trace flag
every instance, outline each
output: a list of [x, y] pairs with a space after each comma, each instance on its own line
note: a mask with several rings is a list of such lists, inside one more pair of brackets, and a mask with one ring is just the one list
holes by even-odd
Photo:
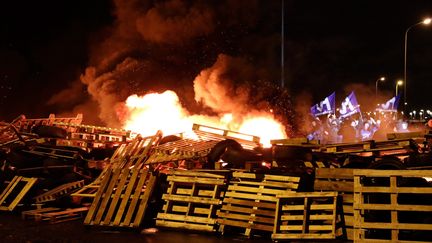
[[358, 112], [360, 112], [360, 107], [358, 103], [355, 95], [354, 92], [351, 92], [342, 102], [341, 107], [339, 111], [340, 114], [340, 118], [344, 118], [352, 115]]
[[392, 98], [385, 103], [384, 104], [380, 104], [379, 107], [376, 108], [377, 111], [384, 112], [397, 112], [398, 107], [400, 99], [401, 94], [398, 94], [398, 95]]
[[312, 115], [316, 116], [315, 117], [326, 114], [333, 113], [335, 109], [335, 92], [334, 92], [329, 96], [324, 99], [324, 100], [317, 104], [316, 104], [310, 108]]

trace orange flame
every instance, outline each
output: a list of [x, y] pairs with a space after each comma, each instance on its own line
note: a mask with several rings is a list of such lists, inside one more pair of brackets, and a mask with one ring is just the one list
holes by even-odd
[[162, 93], [152, 93], [142, 96], [132, 95], [127, 98], [125, 105], [128, 111], [124, 124], [124, 128], [140, 134], [144, 136], [150, 136], [156, 133], [157, 130], [161, 130], [164, 135], [169, 135], [191, 131], [193, 122], [222, 129], [236, 130], [242, 133], [259, 136], [264, 147], [270, 147], [270, 139], [277, 139], [286, 138], [286, 134], [281, 124], [275, 120], [271, 113], [262, 113], [241, 115], [228, 113], [220, 116], [192, 115], [180, 104], [177, 94], [172, 91], [168, 90]]

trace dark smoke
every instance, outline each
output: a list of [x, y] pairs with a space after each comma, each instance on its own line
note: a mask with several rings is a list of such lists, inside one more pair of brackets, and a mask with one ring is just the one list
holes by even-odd
[[[136, 94], [142, 95], [150, 91], [160, 92], [170, 88], [178, 93], [182, 102], [192, 111], [201, 111], [211, 107], [213, 112], [225, 112], [231, 109], [250, 109], [246, 104], [268, 111], [273, 106], [281, 106], [275, 98], [288, 96], [271, 83], [279, 74], [272, 68], [277, 57], [279, 31], [274, 32], [264, 23], [263, 18], [269, 18], [260, 13], [259, 9], [263, 7], [271, 9], [277, 5], [253, 0], [197, 1], [176, 0], [159, 1], [114, 1], [114, 21], [112, 25], [105, 28], [93, 39], [90, 49], [89, 66], [80, 77], [80, 84], [75, 84], [51, 99], [51, 103], [59, 104], [62, 99], [57, 98], [62, 94], [70, 94], [77, 99], [82, 97], [82, 83], [86, 88], [88, 99], [82, 99], [81, 103], [69, 102], [80, 109], [96, 102], [99, 111], [95, 113], [105, 125], [118, 127], [122, 124], [117, 114], [122, 108], [122, 104], [129, 95]], [[210, 96], [215, 94], [211, 82], [215, 83], [228, 92], [216, 97]], [[210, 95], [206, 98], [192, 91], [194, 79], [195, 86]], [[285, 108], [276, 109], [281, 115], [286, 112]], [[264, 36], [260, 35], [264, 30], [269, 33]], [[197, 80], [203, 81], [198, 87]]]

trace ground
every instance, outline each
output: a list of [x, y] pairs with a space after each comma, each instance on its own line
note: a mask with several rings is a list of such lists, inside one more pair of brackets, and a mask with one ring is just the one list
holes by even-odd
[[159, 229], [156, 233], [141, 233], [138, 231], [110, 230], [87, 227], [83, 225], [82, 220], [78, 220], [54, 224], [49, 224], [45, 222], [37, 222], [29, 220], [23, 220], [18, 213], [0, 212], [0, 242], [10, 243], [9, 242], [19, 243], [23, 242], [28, 243], [58, 243], [90, 242], [94, 243], [101, 242], [105, 243], [112, 242], [119, 242], [123, 241], [129, 243], [139, 242], [160, 243], [168, 242], [183, 243], [193, 243], [198, 242], [207, 243], [240, 242], [273, 242], [269, 239], [259, 238], [248, 239], [240, 235], [235, 237], [231, 236], [219, 236], [215, 233], [196, 233], [175, 231]]

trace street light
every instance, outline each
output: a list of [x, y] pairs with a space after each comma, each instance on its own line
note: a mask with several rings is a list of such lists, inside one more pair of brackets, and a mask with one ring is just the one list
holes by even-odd
[[405, 83], [401, 80], [399, 80], [396, 82], [395, 91], [395, 96], [399, 95], [398, 94], [398, 86], [400, 86], [404, 84]]
[[380, 77], [380, 78], [376, 80], [376, 89], [375, 100], [377, 100], [378, 88], [378, 82], [380, 81], [384, 82], [382, 81], [385, 81], [385, 77]]
[[408, 27], [405, 32], [404, 47], [404, 104], [406, 107], [407, 103], [407, 86], [406, 88], [407, 82], [407, 49], [408, 33], [412, 28], [421, 24], [425, 25], [429, 25], [432, 21], [432, 19], [430, 18], [425, 18], [423, 21], [419, 22]]

